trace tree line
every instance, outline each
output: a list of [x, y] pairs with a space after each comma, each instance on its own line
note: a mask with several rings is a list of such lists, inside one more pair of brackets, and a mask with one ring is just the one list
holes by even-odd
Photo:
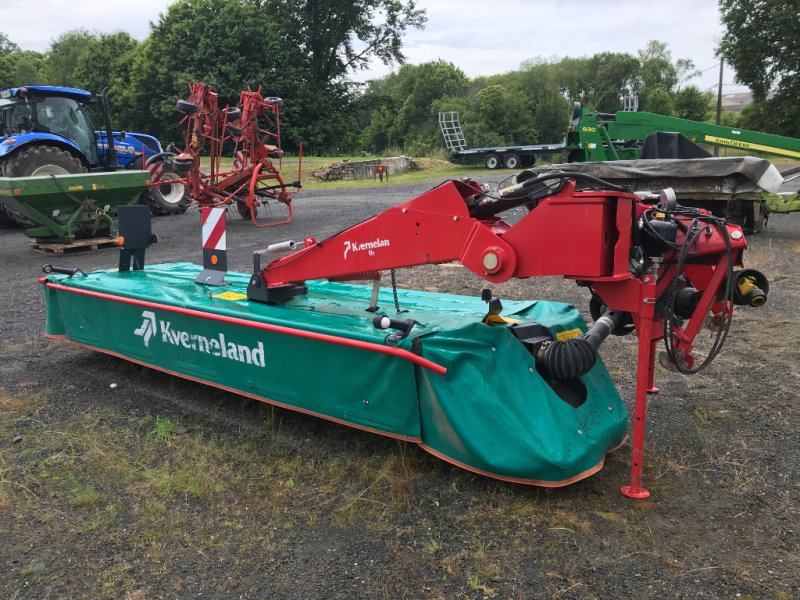
[[[96, 91], [109, 87], [115, 128], [150, 132], [165, 141], [179, 141], [182, 135], [174, 100], [187, 94], [186, 80], [201, 80], [214, 86], [224, 103], [235, 103], [242, 87], [264, 85], [265, 95], [285, 98], [282, 117], [285, 147], [293, 150], [301, 140], [313, 154], [401, 151], [416, 156], [443, 149], [437, 118], [439, 111], [459, 111], [469, 146], [560, 142], [574, 100], [602, 113], [619, 111], [621, 96], [637, 95], [640, 110], [703, 121], [713, 119], [713, 97], [690, 83], [697, 72], [691, 59], [673, 59], [667, 43], [653, 40], [635, 54], [604, 52], [589, 57], [529, 60], [517, 68], [498, 75], [470, 78], [456, 65], [440, 60], [415, 65], [403, 64], [403, 38], [408, 29], [424, 27], [426, 15], [412, 0], [178, 0], [161, 14], [145, 40], [139, 42], [123, 31], [107, 33], [77, 29], [58, 36], [45, 53], [24, 50], [0, 31], [0, 88], [29, 84], [64, 85]], [[727, 125], [800, 136], [796, 103], [798, 53], [775, 37], [795, 40], [800, 26], [779, 0], [720, 0], [721, 15], [727, 28], [721, 46], [722, 55], [736, 68], [740, 81], [752, 87], [756, 101], [739, 115], [724, 115]], [[360, 85], [351, 77], [375, 60], [400, 66], [393, 73]]]

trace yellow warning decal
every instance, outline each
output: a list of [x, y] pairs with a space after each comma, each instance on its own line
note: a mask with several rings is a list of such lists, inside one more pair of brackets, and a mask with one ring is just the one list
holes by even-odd
[[798, 158], [800, 158], [800, 152], [759, 144], [752, 143], [715, 136], [705, 135], [704, 142], [711, 143], [722, 144], [742, 149], [759, 151]]
[[81, 191], [85, 188], [83, 187], [85, 186], [79, 185], [75, 186], [69, 186], [68, 189], [70, 191]]
[[229, 291], [217, 295], [213, 295], [212, 298], [224, 299], [225, 300], [234, 301], [243, 299], [247, 298], [248, 295]]
[[577, 328], [569, 330], [563, 331], [556, 334], [556, 339], [559, 341], [564, 341], [576, 338], [582, 335], [582, 331]]
[[106, 186], [103, 184], [92, 183], [92, 190], [98, 190], [105, 189]]

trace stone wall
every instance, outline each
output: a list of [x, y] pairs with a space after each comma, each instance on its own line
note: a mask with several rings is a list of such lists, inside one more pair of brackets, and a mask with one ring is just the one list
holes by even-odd
[[370, 179], [377, 176], [374, 167], [379, 166], [385, 167], [385, 177], [390, 178], [394, 175], [419, 169], [418, 165], [412, 158], [405, 156], [376, 159], [367, 161], [345, 161], [332, 164], [312, 172], [312, 176], [323, 181]]

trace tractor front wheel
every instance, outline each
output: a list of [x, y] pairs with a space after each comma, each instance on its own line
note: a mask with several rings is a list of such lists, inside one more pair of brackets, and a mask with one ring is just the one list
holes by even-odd
[[[0, 174], [6, 177], [20, 177], [57, 175], [88, 172], [86, 166], [75, 156], [68, 151], [55, 146], [41, 145], [32, 145], [26, 147], [8, 157], [0, 163]], [[19, 226], [28, 228], [37, 224], [25, 216], [7, 207], [8, 216]]]

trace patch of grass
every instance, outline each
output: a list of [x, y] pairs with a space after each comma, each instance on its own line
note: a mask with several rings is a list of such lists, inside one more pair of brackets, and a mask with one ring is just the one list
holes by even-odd
[[156, 416], [155, 423], [151, 430], [148, 432], [148, 436], [157, 443], [165, 443], [169, 442], [175, 433], [176, 423], [170, 419]]
[[216, 479], [208, 468], [208, 463], [199, 458], [184, 464], [172, 465], [167, 463], [158, 465], [157, 467], [145, 470], [143, 474], [146, 484], [146, 488], [162, 498], [170, 498], [179, 494], [186, 494], [195, 498], [201, 498], [210, 493], [224, 491], [225, 487], [221, 482]]
[[102, 510], [98, 511], [85, 522], [81, 528], [81, 532], [94, 532], [106, 530], [116, 521], [119, 513], [119, 509], [117, 505], [111, 505]]
[[440, 542], [436, 539], [431, 539], [427, 546], [427, 550], [429, 554], [434, 555], [439, 554], [442, 550], [442, 546]]
[[73, 506], [80, 507], [93, 507], [99, 505], [104, 496], [91, 487], [76, 486], [71, 491], [71, 502]]
[[467, 573], [467, 583], [471, 591], [478, 591], [490, 596], [495, 596], [495, 590], [480, 582], [478, 574], [473, 573]]
[[22, 568], [21, 568], [19, 572], [20, 576], [24, 577], [28, 577], [32, 575], [34, 572], [34, 565], [28, 565]]

